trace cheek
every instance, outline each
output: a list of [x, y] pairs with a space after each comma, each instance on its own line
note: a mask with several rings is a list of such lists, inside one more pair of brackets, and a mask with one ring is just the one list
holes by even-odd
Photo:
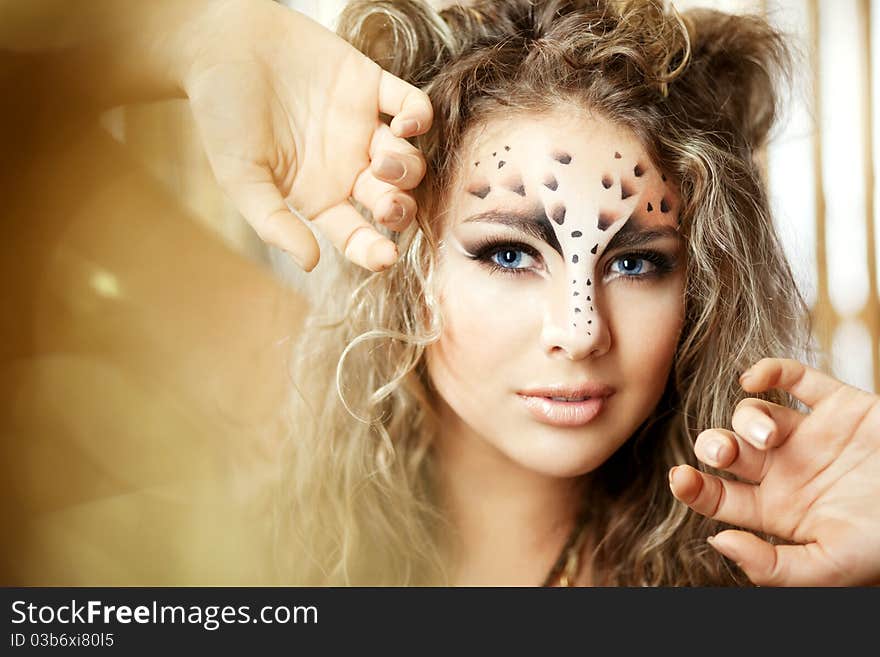
[[[489, 381], [501, 384], [501, 389], [514, 383], [509, 375], [514, 371], [517, 359], [535, 344], [540, 331], [540, 313], [536, 305], [539, 283], [534, 285], [534, 294], [523, 293], [522, 282], [511, 280], [502, 274], [490, 275], [480, 272], [446, 274], [439, 295], [444, 327], [440, 340], [428, 348], [428, 368], [439, 390], [446, 386], [449, 392], [466, 390], [469, 397], [485, 395], [490, 391], [499, 389], [498, 385], [486, 385]], [[512, 289], [516, 284], [519, 293], [513, 294]]]
[[682, 323], [684, 306], [681, 285], [664, 286], [662, 291], [651, 290], [627, 291], [610, 300], [612, 335], [616, 337], [618, 350], [624, 370], [621, 374], [633, 383], [642, 385], [648, 390], [655, 391], [664, 387], [667, 375], [673, 361]]

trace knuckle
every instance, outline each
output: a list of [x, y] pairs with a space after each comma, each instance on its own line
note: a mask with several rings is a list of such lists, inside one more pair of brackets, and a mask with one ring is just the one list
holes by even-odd
[[749, 409], [755, 409], [757, 406], [755, 398], [748, 397], [740, 400], [735, 406], [734, 415], [741, 415], [745, 411]]

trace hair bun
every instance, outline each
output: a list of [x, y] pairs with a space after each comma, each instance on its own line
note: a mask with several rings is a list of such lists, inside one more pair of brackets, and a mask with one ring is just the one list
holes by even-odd
[[[705, 130], [723, 132], [740, 138], [749, 149], [756, 149], [765, 143], [776, 116], [778, 107], [777, 84], [790, 72], [791, 58], [783, 36], [764, 19], [757, 16], [728, 14], [714, 10], [701, 8], [687, 11], [683, 15], [690, 39], [690, 60], [679, 81], [671, 87], [676, 110], [685, 113], [691, 124], [702, 122]], [[705, 101], [711, 99], [716, 112], [706, 113]]]

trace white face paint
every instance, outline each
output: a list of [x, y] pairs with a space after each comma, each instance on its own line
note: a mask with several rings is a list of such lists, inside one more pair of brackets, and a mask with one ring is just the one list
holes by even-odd
[[[492, 120], [471, 135], [464, 147], [462, 165], [448, 203], [438, 280], [446, 328], [440, 341], [428, 350], [428, 370], [443, 400], [447, 432], [474, 439], [528, 468], [563, 476], [580, 474], [598, 467], [649, 414], [661, 396], [672, 362], [683, 316], [684, 254], [678, 233], [680, 200], [632, 132], [571, 107], [543, 115]], [[576, 427], [541, 421], [526, 409], [521, 390], [590, 382], [615, 388], [595, 418]]]

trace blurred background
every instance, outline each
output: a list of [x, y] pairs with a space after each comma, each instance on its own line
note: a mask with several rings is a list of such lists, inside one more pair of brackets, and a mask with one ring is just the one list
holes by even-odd
[[[0, 367], [3, 479], [1, 520], [12, 536], [0, 545], [0, 584], [125, 585], [272, 584], [272, 516], [282, 414], [290, 340], [306, 309], [295, 287], [281, 282], [291, 268], [265, 247], [216, 186], [185, 100], [118, 107], [103, 114], [99, 127], [75, 123], [59, 128], [52, 122], [60, 107], [10, 106], [0, 134], [6, 158], [0, 165], [8, 233], [0, 247], [5, 317], [1, 318]], [[880, 250], [874, 180], [879, 79], [876, 64], [880, 9], [868, 0], [677, 1], [677, 9], [707, 6], [734, 12], [761, 13], [789, 34], [798, 56], [796, 78], [773, 139], [762, 158], [780, 235], [813, 318], [816, 345], [836, 377], [869, 391], [880, 389]], [[284, 2], [331, 28], [344, 0], [288, 0]], [[21, 130], [15, 116], [35, 126], [31, 131]]]

